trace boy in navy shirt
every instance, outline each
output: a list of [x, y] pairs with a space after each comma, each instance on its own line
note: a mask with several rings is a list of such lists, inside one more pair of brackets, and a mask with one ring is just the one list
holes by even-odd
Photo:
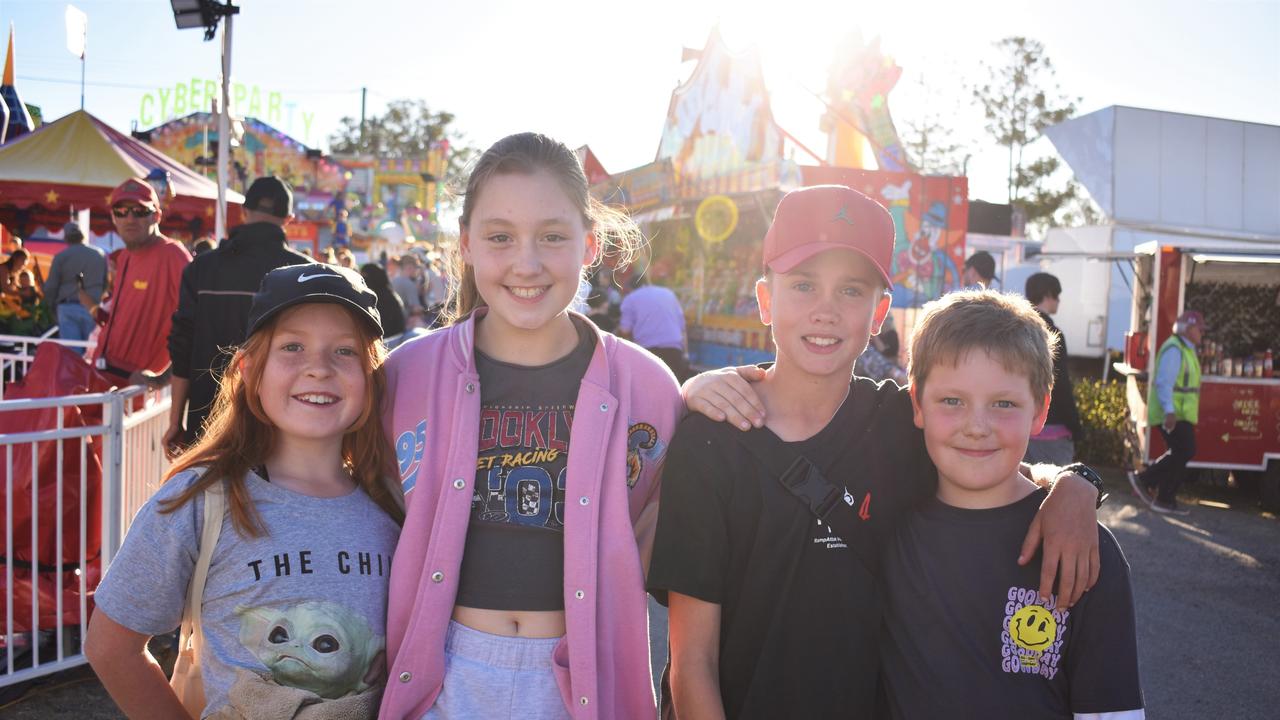
[[1045, 423], [1053, 380], [1053, 333], [1023, 297], [978, 290], [953, 293], [926, 305], [911, 339], [910, 388], [915, 424], [924, 431], [925, 444], [937, 472], [937, 494], [899, 524], [883, 555], [883, 589], [887, 597], [881, 663], [892, 718], [1073, 718], [1136, 720], [1144, 717], [1137, 661], [1134, 608], [1127, 561], [1109, 530], [1098, 526], [1101, 568], [1098, 583], [1069, 610], [1038, 596], [1039, 561], [1023, 567], [1010, 562], [1045, 493], [1019, 471], [1028, 441]]

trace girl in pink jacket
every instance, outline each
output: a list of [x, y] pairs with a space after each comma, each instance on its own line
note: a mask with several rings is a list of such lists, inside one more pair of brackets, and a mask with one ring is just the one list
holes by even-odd
[[389, 359], [384, 423], [395, 444], [408, 512], [391, 573], [387, 647], [392, 667], [380, 714], [385, 718], [653, 718], [655, 711], [648, 656], [647, 603], [643, 583], [657, 512], [659, 465], [683, 407], [674, 377], [658, 359], [569, 311], [584, 269], [610, 251], [626, 260], [644, 242], [634, 222], [590, 198], [582, 167], [567, 146], [541, 135], [526, 133], [503, 138], [484, 153], [469, 179], [460, 223], [459, 260], [449, 307], [451, 326], [400, 347]]

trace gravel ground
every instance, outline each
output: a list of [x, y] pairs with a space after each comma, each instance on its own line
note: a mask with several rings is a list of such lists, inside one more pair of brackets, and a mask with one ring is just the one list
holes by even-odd
[[[1156, 515], [1132, 496], [1121, 473], [1104, 473], [1114, 493], [1099, 517], [1116, 535], [1130, 562], [1136, 598], [1141, 671], [1149, 718], [1161, 720], [1273, 716], [1280, 703], [1280, 682], [1276, 681], [1275, 643], [1280, 639], [1280, 617], [1273, 608], [1280, 593], [1280, 525], [1275, 517], [1255, 511], [1237, 496], [1226, 492], [1206, 491], [1187, 518]], [[29, 687], [24, 697], [0, 702], [0, 718], [19, 720], [70, 718], [102, 720], [121, 718], [90, 671], [85, 668], [61, 673]], [[659, 673], [665, 659], [666, 616], [661, 607], [651, 602], [654, 669]]]
[[1186, 518], [1154, 514], [1128, 491], [1127, 483], [1102, 510], [1102, 521], [1113, 530], [1129, 561], [1136, 600], [1141, 673], [1149, 718], [1170, 719], [1274, 717], [1280, 702], [1275, 646], [1280, 637], [1280, 615], [1276, 611], [1276, 600], [1280, 595], [1280, 525], [1274, 516], [1227, 506], [1241, 498], [1227, 492], [1207, 493]]

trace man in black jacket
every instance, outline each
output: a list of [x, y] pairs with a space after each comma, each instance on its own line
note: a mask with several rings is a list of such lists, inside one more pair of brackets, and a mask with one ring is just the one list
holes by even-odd
[[215, 397], [219, 379], [236, 346], [244, 340], [251, 303], [264, 275], [275, 268], [311, 262], [310, 258], [290, 248], [283, 228], [292, 218], [292, 193], [286, 182], [274, 176], [259, 177], [248, 190], [243, 208], [245, 222], [215, 249], [199, 256], [183, 271], [177, 312], [173, 318], [168, 347], [172, 362], [172, 404], [169, 427], [163, 441], [171, 454], [201, 437], [203, 424]]
[[1027, 278], [1024, 295], [1035, 306], [1041, 317], [1057, 337], [1054, 358], [1054, 382], [1046, 425], [1041, 432], [1030, 439], [1025, 459], [1029, 463], [1045, 462], [1064, 466], [1075, 461], [1074, 443], [1082, 439], [1082, 432], [1071, 380], [1067, 370], [1067, 351], [1065, 339], [1050, 317], [1058, 310], [1062, 288], [1058, 277], [1048, 273], [1036, 273]]

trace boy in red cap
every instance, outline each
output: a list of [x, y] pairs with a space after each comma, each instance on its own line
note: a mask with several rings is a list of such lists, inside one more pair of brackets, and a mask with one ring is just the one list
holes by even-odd
[[110, 201], [113, 223], [125, 247], [116, 257], [111, 309], [101, 333], [92, 358], [98, 367], [124, 382], [135, 384], [143, 381], [144, 373], [159, 374], [166, 370], [170, 362], [167, 344], [173, 314], [177, 307], [181, 273], [191, 259], [186, 249], [179, 243], [160, 234], [159, 228], [162, 212], [154, 189], [142, 179], [130, 178], [112, 191]]
[[[780, 718], [859, 717], [874, 712], [881, 613], [877, 571], [882, 537], [911, 506], [934, 492], [935, 472], [913, 423], [910, 398], [894, 384], [853, 377], [853, 365], [889, 311], [894, 227], [890, 214], [871, 198], [840, 185], [799, 189], [783, 198], [763, 244], [764, 275], [755, 285], [762, 321], [772, 327], [778, 359], [753, 386], [766, 415], [763, 427], [740, 430], [700, 414], [691, 414], [679, 425], [665, 461], [661, 506], [647, 586], [669, 608], [670, 662], [665, 704], [684, 717]], [[1097, 547], [1093, 494], [1069, 481], [1068, 499], [1043, 515], [1046, 526], [1058, 521]]]

